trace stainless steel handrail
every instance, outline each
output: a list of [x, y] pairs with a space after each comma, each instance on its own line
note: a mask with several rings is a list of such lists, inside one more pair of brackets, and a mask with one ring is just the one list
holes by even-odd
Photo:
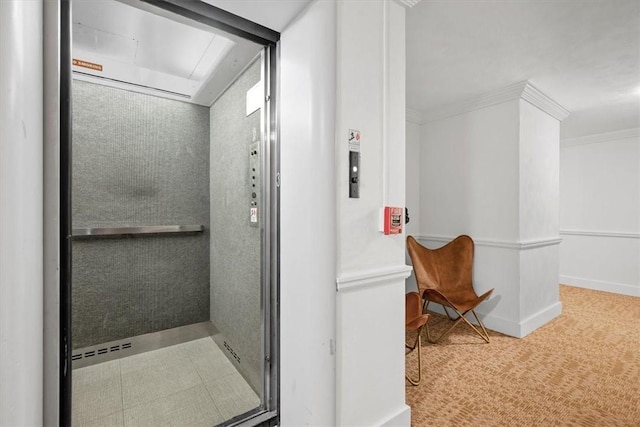
[[203, 225], [169, 225], [167, 226], [147, 226], [125, 227], [107, 227], [85, 228], [73, 228], [71, 237], [76, 238], [98, 236], [138, 235], [145, 234], [185, 233], [203, 232], [205, 228]]

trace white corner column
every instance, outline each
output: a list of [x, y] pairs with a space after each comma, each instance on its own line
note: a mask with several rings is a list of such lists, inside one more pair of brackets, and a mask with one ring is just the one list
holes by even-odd
[[568, 112], [532, 86], [527, 85], [519, 102], [520, 114], [519, 157], [519, 208], [520, 308], [518, 336], [522, 338], [561, 314], [562, 307], [559, 298], [559, 245], [561, 241], [559, 233], [559, 137], [560, 121], [567, 116]]
[[335, 133], [336, 53], [336, 2], [317, 1], [310, 4], [293, 23], [289, 25], [281, 35], [280, 106], [281, 173], [280, 320], [280, 422], [282, 426], [323, 425], [335, 425], [335, 329], [336, 325], [335, 270], [336, 225], [335, 208], [335, 164], [334, 137]]
[[461, 234], [469, 234], [475, 240], [474, 287], [479, 294], [491, 288], [496, 290], [477, 310], [488, 328], [516, 337], [523, 337], [560, 314], [559, 283], [559, 123], [568, 115], [567, 111], [528, 82], [521, 82], [495, 92], [426, 113], [421, 130], [420, 222], [421, 240], [428, 247], [439, 247]]
[[[405, 10], [393, 1], [373, 2], [339, 1], [337, 10], [338, 30], [336, 151], [337, 203], [337, 300], [336, 425], [410, 425], [410, 409], [405, 403], [404, 304], [405, 280], [411, 269], [405, 265], [405, 234], [384, 236], [379, 230], [379, 211], [384, 206], [405, 207]], [[360, 131], [360, 198], [349, 198], [349, 154], [348, 137], [350, 129]]]
[[0, 132], [0, 372], [0, 426], [34, 426], [43, 424], [43, 129], [43, 1], [2, 0], [0, 4]]

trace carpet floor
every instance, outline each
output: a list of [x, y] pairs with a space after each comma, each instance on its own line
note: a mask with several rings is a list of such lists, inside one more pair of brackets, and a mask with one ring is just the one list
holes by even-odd
[[[491, 343], [486, 344], [465, 325], [459, 325], [439, 345], [426, 343], [426, 331], [423, 331], [422, 356], [422, 383], [418, 386], [406, 385], [406, 399], [411, 408], [413, 426], [640, 426], [640, 298], [571, 287], [562, 285], [559, 292], [564, 312], [558, 317], [521, 340], [490, 331]], [[432, 336], [437, 337], [451, 322], [445, 317], [433, 313], [429, 321]], [[417, 367], [417, 351], [407, 354], [406, 367], [408, 373], [414, 374]], [[407, 333], [407, 342], [413, 343], [416, 334]]]

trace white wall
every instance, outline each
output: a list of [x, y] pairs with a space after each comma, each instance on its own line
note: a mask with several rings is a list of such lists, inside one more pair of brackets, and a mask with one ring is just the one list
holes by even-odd
[[[404, 235], [386, 236], [380, 232], [379, 209], [386, 205], [405, 207], [405, 41], [405, 10], [393, 1], [366, 2], [338, 1], [337, 75], [336, 170], [337, 184], [336, 188], [338, 237], [337, 244], [337, 297], [336, 424], [349, 426], [360, 425], [410, 425], [410, 411], [404, 400], [404, 280], [408, 273], [404, 256]], [[348, 129], [361, 131], [360, 198], [348, 198]]]
[[[405, 230], [406, 235], [420, 235], [420, 176], [421, 172], [420, 153], [420, 124], [407, 118], [406, 127], [406, 150], [405, 161], [406, 171], [405, 204], [409, 211], [410, 221]], [[412, 292], [417, 291], [417, 287], [413, 271], [410, 276], [406, 280], [406, 292]], [[406, 264], [411, 265], [409, 255], [406, 252]]]
[[0, 115], [0, 332], [0, 426], [33, 426], [42, 424], [43, 410], [43, 218], [43, 70], [42, 25], [31, 25], [43, 21], [43, 1], [14, 1], [0, 1]]
[[[404, 279], [408, 272], [404, 259], [404, 236], [383, 236], [379, 231], [379, 210], [385, 203], [404, 207], [404, 103], [404, 9], [392, 2], [367, 3], [344, 1], [332, 2], [316, 1], [282, 34], [281, 53], [281, 171], [282, 179], [281, 202], [281, 425], [409, 425], [410, 412], [404, 401]], [[349, 129], [361, 130], [361, 198], [348, 199], [348, 150], [347, 137]]]
[[[404, 263], [404, 236], [380, 237], [376, 212], [383, 202], [404, 206], [404, 10], [394, 3], [339, 2], [342, 22], [337, 23], [337, 3], [317, 0], [283, 32], [281, 47], [281, 227], [281, 425], [409, 425], [409, 408], [404, 404], [403, 299], [406, 270]], [[42, 27], [42, 2], [1, 1], [1, 57], [2, 181], [0, 189], [2, 235], [1, 362], [0, 392], [2, 425], [39, 425], [42, 421], [42, 117]], [[343, 166], [344, 157], [336, 158], [336, 144], [340, 145], [347, 126], [361, 129], [373, 144], [362, 151], [366, 155], [363, 198], [345, 221], [358, 226], [355, 243], [348, 240], [349, 227], [341, 225], [341, 272], [336, 271], [337, 225], [336, 177], [344, 177], [335, 164]], [[343, 56], [343, 88], [338, 90], [336, 81], [338, 33], [341, 47], [356, 54]], [[374, 49], [380, 63], [374, 64], [357, 57], [363, 47]], [[376, 101], [345, 108], [349, 93]], [[352, 18], [368, 31], [367, 38], [349, 25]], [[341, 289], [341, 313], [336, 312], [336, 286]], [[348, 251], [360, 250], [370, 255], [348, 259]], [[341, 325], [340, 343], [336, 345], [336, 317]], [[336, 379], [336, 352], [340, 352], [340, 373]], [[336, 105], [341, 105], [340, 125], [336, 125]], [[372, 79], [371, 85], [358, 85], [363, 76]], [[342, 95], [342, 104], [337, 104], [336, 93]], [[24, 143], [7, 145], [5, 139]], [[349, 68], [358, 65], [360, 72]], [[374, 158], [379, 164], [368, 164]]]
[[406, 126], [406, 154], [405, 158], [406, 166], [406, 188], [405, 186], [406, 203], [410, 216], [410, 223], [406, 225], [406, 234], [410, 235], [418, 233], [420, 229], [420, 219], [421, 215], [420, 208], [420, 201], [421, 197], [420, 190], [420, 179], [422, 167], [420, 156], [420, 125], [413, 122], [407, 121]]
[[514, 325], [520, 317], [520, 304], [518, 288], [519, 278], [519, 255], [504, 243], [518, 241], [519, 227], [519, 180], [518, 176], [519, 100], [515, 99], [497, 105], [427, 123], [421, 127], [420, 228], [421, 242], [432, 248], [439, 247], [457, 235], [468, 234], [475, 240], [476, 246], [474, 264], [474, 288], [478, 294], [495, 287], [492, 297], [478, 308], [477, 312], [483, 314], [488, 327], [514, 334]]
[[281, 384], [281, 425], [286, 426], [317, 425], [335, 425], [336, 419], [335, 383], [336, 267], [335, 249], [336, 245], [335, 159], [336, 47], [336, 3], [319, 1], [313, 3], [281, 35], [281, 233], [280, 269], [281, 275], [281, 339], [280, 354]]
[[[559, 239], [559, 121], [525, 100], [520, 100], [519, 189], [520, 202], [519, 213], [519, 239], [526, 244]], [[520, 285], [520, 320], [528, 324], [527, 319], [534, 319], [541, 311], [553, 309], [559, 300], [559, 255], [558, 244], [527, 248], [521, 252]]]
[[[428, 247], [437, 248], [461, 234], [469, 234], [475, 240], [474, 287], [478, 295], [494, 287], [493, 295], [477, 309], [487, 326], [494, 330], [518, 337], [526, 335], [559, 314], [561, 310], [558, 287], [558, 233], [559, 121], [555, 116], [564, 114], [562, 109], [526, 82], [498, 92], [500, 100], [494, 102], [490, 96], [448, 107], [448, 115], [426, 121], [420, 128], [420, 148], [419, 199], [420, 207], [419, 240]], [[550, 113], [529, 101], [531, 92], [540, 95], [535, 99], [546, 99], [542, 106], [550, 106]]]
[[621, 294], [640, 296], [640, 129], [636, 128], [563, 140], [560, 153], [560, 227], [563, 241], [560, 247], [560, 278], [562, 283]]
[[477, 239], [486, 239], [516, 241], [519, 233], [518, 211], [519, 195], [518, 172], [519, 101], [515, 99], [493, 106], [427, 123], [421, 129], [420, 230], [422, 234], [452, 236], [468, 234]]
[[[400, 236], [388, 237], [378, 232], [379, 209], [385, 205], [404, 207], [404, 113], [397, 129], [393, 129], [398, 119], [389, 115], [404, 111], [404, 75], [394, 68], [404, 69], [404, 43], [394, 40], [393, 50], [388, 50], [383, 41], [387, 36], [383, 31], [383, 22], [390, 19], [391, 12], [398, 9], [404, 14], [404, 9], [390, 1], [370, 3], [338, 1], [338, 88], [337, 111], [337, 168], [338, 226], [339, 242], [337, 255], [339, 274], [360, 270], [365, 266], [396, 266], [403, 263], [404, 242]], [[361, 132], [360, 199], [348, 199], [348, 129], [356, 129]], [[393, 173], [397, 165], [401, 165], [403, 173], [398, 177]], [[387, 59], [388, 53], [399, 53], [401, 57]], [[391, 80], [390, 71], [400, 75]], [[404, 23], [402, 14], [402, 37], [404, 37]], [[393, 32], [401, 30], [393, 28]]]
[[520, 99], [519, 187], [520, 204], [519, 237], [525, 242], [547, 237], [558, 237], [559, 221], [559, 124], [558, 120], [526, 101]]

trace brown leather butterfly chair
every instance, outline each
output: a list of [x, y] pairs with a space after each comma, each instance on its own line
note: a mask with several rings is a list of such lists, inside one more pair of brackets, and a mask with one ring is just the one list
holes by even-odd
[[[407, 236], [407, 246], [419, 290], [425, 302], [424, 311], [428, 308], [429, 303], [434, 302], [443, 306], [448, 317], [455, 323], [436, 340], [431, 340], [427, 324], [427, 337], [429, 342], [437, 343], [451, 331], [456, 326], [463, 321], [488, 343], [489, 337], [485, 327], [473, 310], [492, 293], [492, 289], [479, 296], [475, 293], [472, 283], [472, 269], [474, 250], [473, 240], [469, 236], [461, 235], [442, 247], [434, 250], [424, 247], [411, 236]], [[465, 316], [469, 311], [473, 314], [482, 331], [469, 321]], [[458, 317], [452, 317], [449, 313], [448, 308], [452, 309]]]
[[417, 331], [417, 335], [416, 340], [413, 346], [406, 345], [406, 347], [410, 349], [409, 354], [417, 347], [418, 349], [418, 374], [417, 379], [413, 379], [408, 375], [406, 375], [406, 379], [413, 385], [419, 385], [421, 378], [421, 333], [422, 329], [427, 322], [430, 315], [422, 313], [422, 297], [416, 292], [411, 292], [406, 294], [405, 321], [406, 329], [412, 331]]

